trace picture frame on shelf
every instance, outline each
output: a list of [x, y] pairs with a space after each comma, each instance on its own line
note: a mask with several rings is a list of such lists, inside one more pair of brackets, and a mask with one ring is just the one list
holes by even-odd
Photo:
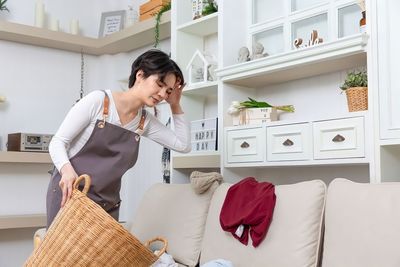
[[104, 12], [101, 14], [101, 18], [99, 32], [99, 38], [104, 37], [111, 34], [119, 31], [123, 29], [124, 27], [125, 18], [126, 14], [126, 10], [120, 10], [116, 11]]

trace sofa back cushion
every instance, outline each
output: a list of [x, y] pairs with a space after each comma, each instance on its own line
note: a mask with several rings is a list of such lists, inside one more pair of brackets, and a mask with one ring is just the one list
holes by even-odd
[[390, 267], [400, 266], [400, 255], [399, 251], [400, 237], [400, 183], [364, 184], [352, 182], [341, 178], [333, 180], [329, 186], [326, 206], [325, 231], [323, 258], [322, 267], [341, 267], [345, 266], [358, 267], [375, 267], [379, 266]]
[[312, 267], [317, 266], [321, 237], [323, 216], [326, 192], [326, 186], [321, 180], [315, 180], [289, 185], [281, 185], [275, 187], [276, 199], [276, 203], [272, 221], [266, 237], [257, 248], [253, 247], [250, 240], [248, 246], [244, 245], [237, 240], [229, 233], [223, 231], [220, 225], [219, 220], [220, 211], [230, 184], [223, 184], [216, 190], [212, 199], [207, 219], [205, 233], [202, 246], [200, 262], [203, 264], [208, 261], [220, 258], [231, 261], [235, 267], [251, 267], [268, 266], [291, 267]]
[[177, 262], [189, 266], [194, 266], [198, 263], [205, 223], [213, 190], [209, 190], [201, 195], [196, 194], [189, 184], [155, 184], [147, 190], [140, 204], [133, 220], [131, 233], [144, 242], [157, 236], [165, 237], [168, 241], [168, 245], [167, 252], [172, 255]]

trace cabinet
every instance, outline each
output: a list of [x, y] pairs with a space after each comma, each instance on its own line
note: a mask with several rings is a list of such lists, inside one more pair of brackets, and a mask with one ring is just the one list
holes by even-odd
[[[218, 13], [193, 21], [190, 15], [190, 3], [185, 1], [173, 1], [171, 42], [172, 54], [182, 68], [186, 67], [196, 49], [203, 51], [210, 47], [218, 55], [217, 82], [189, 87], [185, 90], [183, 104], [189, 120], [204, 119], [210, 114], [218, 117], [220, 170], [226, 181], [236, 181], [249, 175], [261, 178], [273, 176], [270, 180], [278, 184], [293, 182], [292, 177], [301, 180], [325, 177], [327, 182], [336, 177], [341, 176], [360, 181], [369, 181], [375, 172], [374, 153], [374, 133], [365, 129], [375, 129], [372, 109], [359, 113], [348, 113], [346, 98], [339, 88], [349, 70], [366, 67], [370, 50], [369, 30], [365, 33], [360, 31], [359, 22], [362, 15], [356, 0], [287, 0], [283, 1], [261, 0], [231, 1], [219, 0]], [[281, 113], [279, 121], [253, 126], [233, 126], [232, 117], [226, 112], [233, 101], [245, 101], [248, 97], [278, 105], [293, 104], [297, 110], [293, 113]], [[241, 47], [247, 47], [252, 55], [256, 51], [255, 43], [262, 44], [266, 56], [245, 62], [238, 62], [238, 52]], [[180, 181], [199, 165], [183, 169], [174, 169]], [[209, 100], [210, 96], [214, 97], [214, 102]], [[211, 24], [217, 27], [214, 32]], [[298, 46], [300, 37], [303, 43]]]
[[[400, 165], [400, 108], [397, 101], [400, 97], [400, 83], [396, 76], [400, 65], [400, 53], [396, 44], [400, 39], [400, 35], [396, 27], [400, 21], [400, 19], [397, 14], [400, 8], [400, 2], [392, 0], [385, 0], [378, 3], [372, 0], [370, 4], [372, 8], [369, 19], [376, 23], [371, 24], [371, 34], [374, 34], [372, 54], [369, 64], [373, 75], [372, 81], [374, 85], [378, 90], [374, 91], [376, 114], [376, 126], [378, 129], [376, 133], [377, 138], [375, 146], [376, 170], [377, 169], [376, 175], [379, 181], [391, 182], [392, 181], [399, 181]], [[369, 77], [371, 75], [369, 69]]]
[[394, 141], [395, 144], [400, 144], [400, 107], [398, 101], [400, 98], [400, 82], [396, 76], [396, 72], [400, 69], [400, 52], [396, 43], [400, 42], [400, 34], [397, 28], [400, 22], [400, 19], [397, 14], [400, 9], [400, 4], [398, 1], [390, 0], [386, 0], [377, 6], [377, 29], [378, 39], [377, 37], [378, 71], [379, 101], [380, 123], [380, 137], [382, 140], [393, 139], [399, 139]]
[[[261, 127], [265, 128], [266, 133], [263, 137], [266, 145], [262, 150], [264, 155], [259, 162], [231, 162], [232, 149], [228, 144], [222, 154], [222, 175], [229, 180], [236, 181], [242, 177], [251, 176], [269, 180], [277, 184], [310, 179], [318, 177], [328, 182], [335, 177], [341, 176], [356, 180], [369, 181], [375, 171], [372, 157], [374, 136], [363, 129], [374, 128], [371, 110], [360, 113], [349, 113], [347, 107], [347, 102], [339, 87], [348, 71], [352, 69], [367, 67], [369, 44], [369, 35], [360, 31], [359, 24], [362, 15], [356, 1], [314, 0], [290, 0], [276, 2], [271, 0], [249, 0], [240, 2], [220, 1], [220, 48], [220, 68], [216, 71], [220, 81], [219, 88], [221, 125], [228, 135], [221, 137], [229, 140], [229, 132], [239, 128], [232, 127], [232, 117], [226, 112], [233, 101], [244, 101], [249, 97], [276, 105], [294, 104], [296, 111], [292, 113], [280, 113], [280, 121], [267, 123]], [[261, 43], [267, 56], [241, 63], [237, 62], [238, 50], [245, 45], [253, 55], [256, 43]], [[302, 42], [298, 48], [296, 45], [301, 38]], [[312, 45], [312, 38], [319, 41]]]

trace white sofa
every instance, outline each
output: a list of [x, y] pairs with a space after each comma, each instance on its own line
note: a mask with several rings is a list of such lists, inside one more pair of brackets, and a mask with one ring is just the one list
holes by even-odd
[[397, 249], [400, 242], [400, 183], [370, 184], [360, 184], [339, 178], [330, 183], [328, 191], [323, 181], [315, 180], [289, 185], [276, 186], [277, 200], [273, 219], [266, 237], [259, 247], [254, 248], [250, 241], [248, 247], [242, 244], [221, 229], [219, 222], [219, 213], [230, 184], [223, 184], [200, 195], [195, 194], [189, 184], [181, 185], [156, 184], [147, 191], [138, 209], [132, 224], [131, 232], [143, 241], [156, 236], [165, 236], [169, 241], [168, 251], [181, 266], [194, 266], [219, 258], [231, 261], [235, 267], [269, 266], [274, 267], [309, 267], [313, 266], [332, 267], [400, 267], [400, 254]]

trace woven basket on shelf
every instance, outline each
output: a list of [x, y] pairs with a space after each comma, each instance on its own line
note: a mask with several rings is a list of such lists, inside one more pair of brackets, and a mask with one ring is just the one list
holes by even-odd
[[[39, 246], [26, 261], [25, 266], [128, 266], [147, 267], [154, 263], [166, 250], [167, 242], [164, 238], [156, 238], [143, 244], [125, 229], [98, 205], [87, 197], [86, 194], [90, 185], [90, 177], [87, 175], [82, 175], [75, 181], [73, 193], [71, 198], [60, 211], [49, 228], [45, 237]], [[164, 246], [156, 256], [148, 247], [153, 241], [160, 241], [164, 242]], [[79, 182], [84, 179], [86, 181], [82, 192], [77, 189]]]
[[346, 89], [346, 94], [347, 98], [348, 108], [350, 112], [359, 111], [368, 109], [368, 88], [366, 87], [354, 87]]

